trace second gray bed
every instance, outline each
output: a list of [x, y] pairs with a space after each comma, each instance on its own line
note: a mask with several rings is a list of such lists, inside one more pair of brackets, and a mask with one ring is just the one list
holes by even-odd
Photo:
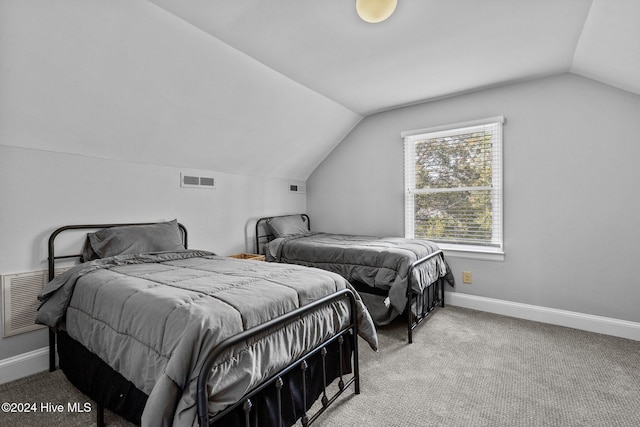
[[[404, 312], [407, 305], [407, 286], [410, 281], [413, 293], [420, 294], [430, 285], [444, 277], [453, 286], [453, 280], [443, 256], [436, 256], [414, 268], [410, 268], [412, 264], [439, 251], [438, 245], [430, 241], [414, 239], [323, 233], [310, 231], [308, 215], [289, 215], [259, 219], [256, 229], [258, 251], [264, 251], [267, 261], [295, 264], [319, 268], [340, 274], [361, 291], [365, 286], [368, 292], [359, 292], [376, 325], [385, 325]], [[408, 280], [411, 273], [413, 280]]]

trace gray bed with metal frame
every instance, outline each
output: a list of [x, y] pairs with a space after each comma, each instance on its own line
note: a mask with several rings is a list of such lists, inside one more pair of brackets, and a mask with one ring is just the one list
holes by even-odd
[[[431, 314], [437, 306], [444, 307], [445, 303], [444, 281], [453, 286], [453, 277], [450, 273], [442, 252], [434, 243], [418, 240], [393, 238], [392, 244], [401, 247], [418, 243], [429, 243], [433, 250], [422, 256], [416, 256], [410, 251], [406, 251], [409, 259], [406, 272], [401, 273], [406, 276], [405, 313], [407, 317], [407, 334], [409, 343], [413, 342], [413, 330]], [[306, 243], [311, 249], [302, 249], [296, 250], [294, 259], [283, 260], [281, 243], [277, 250], [278, 254], [267, 255], [267, 260], [294, 263], [321, 268], [329, 269], [342, 275], [354, 286], [364, 299], [367, 294], [386, 296], [390, 291], [370, 286], [357, 278], [352, 265], [340, 265], [341, 261], [327, 263], [317, 260], [317, 252], [322, 247], [312, 240], [319, 237], [323, 239], [322, 246], [329, 246], [339, 255], [353, 250], [349, 240], [338, 241], [339, 245], [334, 247], [330, 244], [325, 245], [327, 240], [340, 238], [344, 240], [344, 235], [335, 235], [328, 233], [311, 233], [310, 217], [306, 214], [265, 217], [258, 219], [255, 226], [256, 253], [263, 254], [270, 243], [278, 238], [269, 224], [276, 220], [299, 216], [303, 222], [292, 230], [284, 230], [283, 232], [300, 233], [296, 235], [285, 237], [284, 241], [293, 248]], [[345, 239], [358, 238], [357, 244], [364, 241], [364, 245], [356, 250], [367, 252], [366, 244], [370, 241], [377, 243], [379, 238], [364, 236], [351, 236], [347, 235]], [[423, 270], [427, 268], [434, 269], [436, 264], [440, 270], [437, 274], [425, 275]], [[368, 267], [375, 269], [376, 257], [381, 256], [379, 251], [370, 257], [371, 263]], [[426, 280], [430, 283], [418, 283]], [[305, 232], [310, 232], [308, 237]], [[333, 256], [337, 259], [341, 256]]]
[[[353, 384], [355, 393], [360, 394], [360, 384], [358, 360], [358, 329], [356, 296], [350, 289], [343, 289], [226, 339], [209, 353], [200, 370], [197, 380], [197, 420], [202, 427], [224, 419], [225, 426], [229, 419], [237, 419], [237, 425], [256, 426], [260, 418], [256, 410], [252, 412], [253, 400], [258, 396], [270, 393], [277, 406], [269, 410], [271, 418], [279, 426], [292, 420], [283, 417], [282, 395], [283, 387], [302, 387], [294, 390], [300, 401], [301, 406], [295, 410], [304, 426], [309, 425], [319, 417], [337, 397]], [[334, 336], [323, 341], [310, 351], [290, 362], [287, 366], [265, 380], [223, 411], [211, 416], [208, 410], [208, 383], [212, 367], [220, 356], [239, 343], [254, 340], [278, 328], [284, 328], [315, 310], [322, 309], [345, 299], [351, 318]], [[116, 395], [122, 386], [131, 389], [131, 384], [120, 384], [127, 381], [111, 372], [105, 377], [100, 377], [101, 392], [92, 394], [90, 390], [80, 389], [97, 402], [97, 426], [105, 425], [103, 411], [106, 407], [120, 414], [122, 405], [127, 406], [129, 402], [121, 402], [113, 407], [114, 396], [102, 397], [102, 390], [113, 390]], [[50, 236], [48, 246], [49, 279], [54, 280], [56, 260], [77, 258], [82, 255], [56, 255], [54, 241], [59, 234], [70, 230], [103, 229], [114, 227], [145, 226], [153, 223], [72, 225], [58, 228]], [[56, 333], [60, 332], [54, 327], [50, 327], [50, 371], [55, 370]], [[321, 397], [321, 408], [310, 417], [307, 412], [316, 396]], [[330, 398], [327, 394], [327, 385], [335, 378], [339, 379], [337, 392]], [[130, 405], [137, 405], [146, 402], [146, 394], [134, 388], [133, 395], [142, 398]], [[340, 354], [329, 367], [327, 363], [328, 347], [332, 354]], [[179, 224], [185, 250], [187, 246], [187, 229]], [[83, 365], [84, 359], [68, 361], [61, 360], [60, 366], [79, 363]], [[89, 369], [92, 364], [105, 362], [92, 360], [79, 370]], [[83, 352], [89, 358], [93, 358], [90, 352]], [[80, 383], [86, 384], [88, 380], [80, 379]], [[228, 417], [236, 410], [235, 418]], [[315, 387], [315, 395], [308, 391]], [[107, 366], [102, 366], [107, 371], [112, 370]], [[345, 366], [344, 360], [351, 361]], [[133, 408], [134, 413], [141, 408]], [[87, 376], [95, 373], [88, 371]]]

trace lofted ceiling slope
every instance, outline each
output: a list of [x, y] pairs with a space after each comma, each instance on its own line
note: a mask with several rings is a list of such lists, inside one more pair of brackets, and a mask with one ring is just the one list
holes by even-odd
[[150, 0], [226, 43], [290, 78], [364, 116], [405, 105], [432, 100], [474, 90], [566, 72], [574, 72], [640, 94], [640, 26], [636, 24], [640, 16], [640, 2], [635, 0], [399, 0], [395, 13], [385, 22], [372, 25], [359, 20], [355, 12], [355, 0], [313, 1], [276, 0], [208, 1], [175, 2], [170, 0]]
[[640, 0], [400, 0], [395, 14], [382, 24], [367, 24], [356, 17], [354, 0], [193, 0], [182, 2], [170, 0], [30, 0], [0, 0], [0, 144], [98, 157], [216, 171], [303, 180], [363, 117], [387, 110], [505, 84], [568, 72], [573, 72], [640, 95]]
[[640, 95], [640, 24], [640, 0], [594, 0], [579, 40], [570, 71]]
[[362, 116], [281, 74], [146, 0], [64, 0], [53, 2], [46, 0], [0, 0], [0, 144], [84, 156], [238, 174], [304, 180], [345, 135], [361, 120]]

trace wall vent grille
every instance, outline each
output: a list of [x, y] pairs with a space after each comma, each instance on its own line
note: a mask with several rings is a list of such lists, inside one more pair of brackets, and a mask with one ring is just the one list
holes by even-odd
[[182, 174], [181, 175], [181, 187], [200, 188], [207, 188], [211, 189], [215, 188], [215, 179], [212, 177], [204, 177]]
[[305, 182], [301, 181], [297, 181], [295, 182], [289, 182], [288, 185], [289, 188], [289, 192], [294, 193], [302, 194], [306, 194], [306, 186]]
[[[36, 271], [32, 272], [2, 275], [1, 280], [3, 299], [3, 321], [4, 325], [3, 336], [6, 337], [28, 332], [43, 328], [46, 326], [35, 324], [36, 311], [39, 304], [37, 297], [42, 290], [44, 285], [48, 282], [48, 275], [47, 271]], [[71, 267], [61, 268], [55, 270], [57, 275]]]

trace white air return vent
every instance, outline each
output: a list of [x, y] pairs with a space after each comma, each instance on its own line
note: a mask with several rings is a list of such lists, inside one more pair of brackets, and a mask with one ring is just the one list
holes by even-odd
[[304, 194], [306, 193], [306, 186], [304, 182], [289, 182], [288, 185], [289, 192], [293, 193]]
[[206, 177], [181, 174], [181, 187], [200, 188], [204, 188], [215, 189], [215, 179], [212, 177]]
[[[3, 296], [3, 317], [4, 329], [3, 336], [7, 337], [43, 328], [46, 326], [35, 324], [36, 311], [39, 305], [37, 297], [42, 290], [44, 285], [48, 282], [48, 275], [47, 271], [36, 271], [23, 273], [2, 275], [1, 280]], [[71, 267], [56, 269], [56, 275], [57, 275]]]

